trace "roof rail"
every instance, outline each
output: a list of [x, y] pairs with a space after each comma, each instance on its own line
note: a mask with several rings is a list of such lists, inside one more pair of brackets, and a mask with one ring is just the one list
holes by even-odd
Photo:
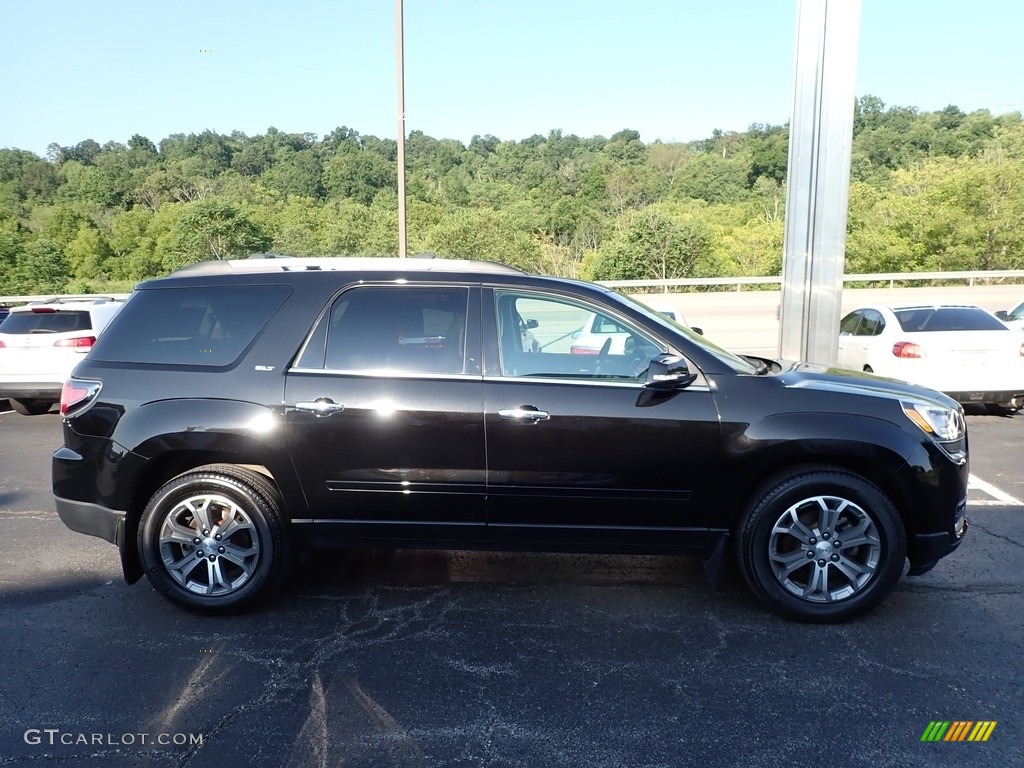
[[102, 304], [124, 300], [113, 296], [92, 294], [81, 294], [79, 295], [64, 295], [44, 297], [38, 297], [28, 302], [29, 306], [44, 304], [83, 303]]
[[417, 272], [432, 271], [508, 273], [523, 273], [518, 269], [495, 262], [479, 260], [453, 259], [433, 257], [400, 258], [392, 257], [336, 257], [325, 257], [250, 258], [202, 262], [182, 267], [171, 274], [176, 275], [195, 273], [325, 271], [400, 271]]

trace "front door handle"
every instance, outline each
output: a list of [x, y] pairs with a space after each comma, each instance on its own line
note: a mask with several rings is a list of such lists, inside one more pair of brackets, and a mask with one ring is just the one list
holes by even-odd
[[533, 406], [520, 406], [522, 407], [511, 409], [502, 409], [498, 410], [499, 417], [524, 423], [534, 423], [550, 419], [550, 414], [546, 411], [540, 410]]
[[322, 397], [312, 401], [304, 401], [295, 403], [295, 408], [301, 411], [312, 412], [318, 417], [324, 417], [344, 410], [344, 405], [336, 403], [330, 398]]

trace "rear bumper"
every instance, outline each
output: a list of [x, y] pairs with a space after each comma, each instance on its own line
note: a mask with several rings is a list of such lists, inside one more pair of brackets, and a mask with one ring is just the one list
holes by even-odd
[[44, 399], [59, 402], [64, 381], [41, 382], [37, 381], [28, 382], [6, 381], [0, 383], [0, 398], [29, 399]]
[[120, 544], [121, 534], [123, 530], [126, 512], [107, 508], [99, 505], [54, 496], [57, 514], [67, 527], [77, 532], [98, 537], [115, 544]]
[[993, 403], [1018, 408], [1024, 406], [1024, 389], [1006, 390], [966, 391], [956, 391], [944, 392], [951, 398], [962, 404], [978, 404]]

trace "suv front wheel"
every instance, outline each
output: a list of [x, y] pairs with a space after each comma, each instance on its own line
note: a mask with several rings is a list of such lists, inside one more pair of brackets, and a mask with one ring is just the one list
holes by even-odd
[[211, 614], [237, 612], [268, 593], [280, 580], [286, 559], [286, 538], [279, 495], [273, 485], [257, 473], [230, 465], [210, 465], [187, 472], [170, 480], [151, 497], [141, 517], [138, 538], [139, 553], [149, 580], [160, 593], [188, 610]]
[[845, 621], [872, 608], [891, 592], [900, 577], [906, 555], [906, 539], [902, 522], [892, 502], [879, 488], [861, 477], [842, 471], [823, 468], [807, 470], [778, 478], [757, 498], [739, 524], [738, 556], [743, 576], [752, 590], [771, 610], [784, 617], [806, 622], [827, 623]]

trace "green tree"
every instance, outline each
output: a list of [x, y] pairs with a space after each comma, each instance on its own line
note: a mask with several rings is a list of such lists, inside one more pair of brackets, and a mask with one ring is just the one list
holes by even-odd
[[65, 291], [71, 280], [71, 276], [68, 262], [56, 244], [45, 238], [39, 238], [26, 243], [9, 274], [8, 289], [13, 294], [58, 294]]
[[76, 236], [67, 246], [64, 252], [70, 274], [74, 279], [87, 280], [107, 277], [108, 261], [111, 254], [109, 246], [98, 230], [92, 226], [80, 227]]
[[641, 210], [629, 213], [621, 233], [603, 241], [593, 273], [594, 279], [616, 280], [623, 279], [667, 279], [698, 276], [708, 273], [713, 261], [713, 234], [708, 226], [698, 219], [681, 211], [676, 206], [651, 205]]
[[521, 228], [512, 217], [490, 209], [460, 210], [446, 217], [432, 228], [427, 238], [426, 246], [429, 251], [445, 257], [473, 259], [497, 262], [528, 270], [536, 269], [540, 262], [540, 243]]
[[130, 210], [118, 212], [111, 220], [107, 242], [112, 254], [108, 264], [110, 278], [117, 280], [138, 280], [158, 276], [163, 270], [162, 258], [157, 252], [157, 236], [151, 228], [157, 215], [152, 210], [142, 207], [137, 207]]
[[185, 204], [181, 211], [176, 230], [167, 243], [167, 253], [162, 260], [164, 268], [170, 270], [200, 261], [211, 259], [229, 259], [264, 250], [272, 243], [271, 239], [253, 223], [251, 219], [232, 205], [215, 200], [209, 200]]
[[324, 166], [323, 178], [327, 193], [329, 198], [351, 198], [366, 205], [370, 204], [379, 191], [386, 189], [397, 189], [397, 173], [396, 168], [379, 155], [359, 149], [344, 149], [328, 160]]

